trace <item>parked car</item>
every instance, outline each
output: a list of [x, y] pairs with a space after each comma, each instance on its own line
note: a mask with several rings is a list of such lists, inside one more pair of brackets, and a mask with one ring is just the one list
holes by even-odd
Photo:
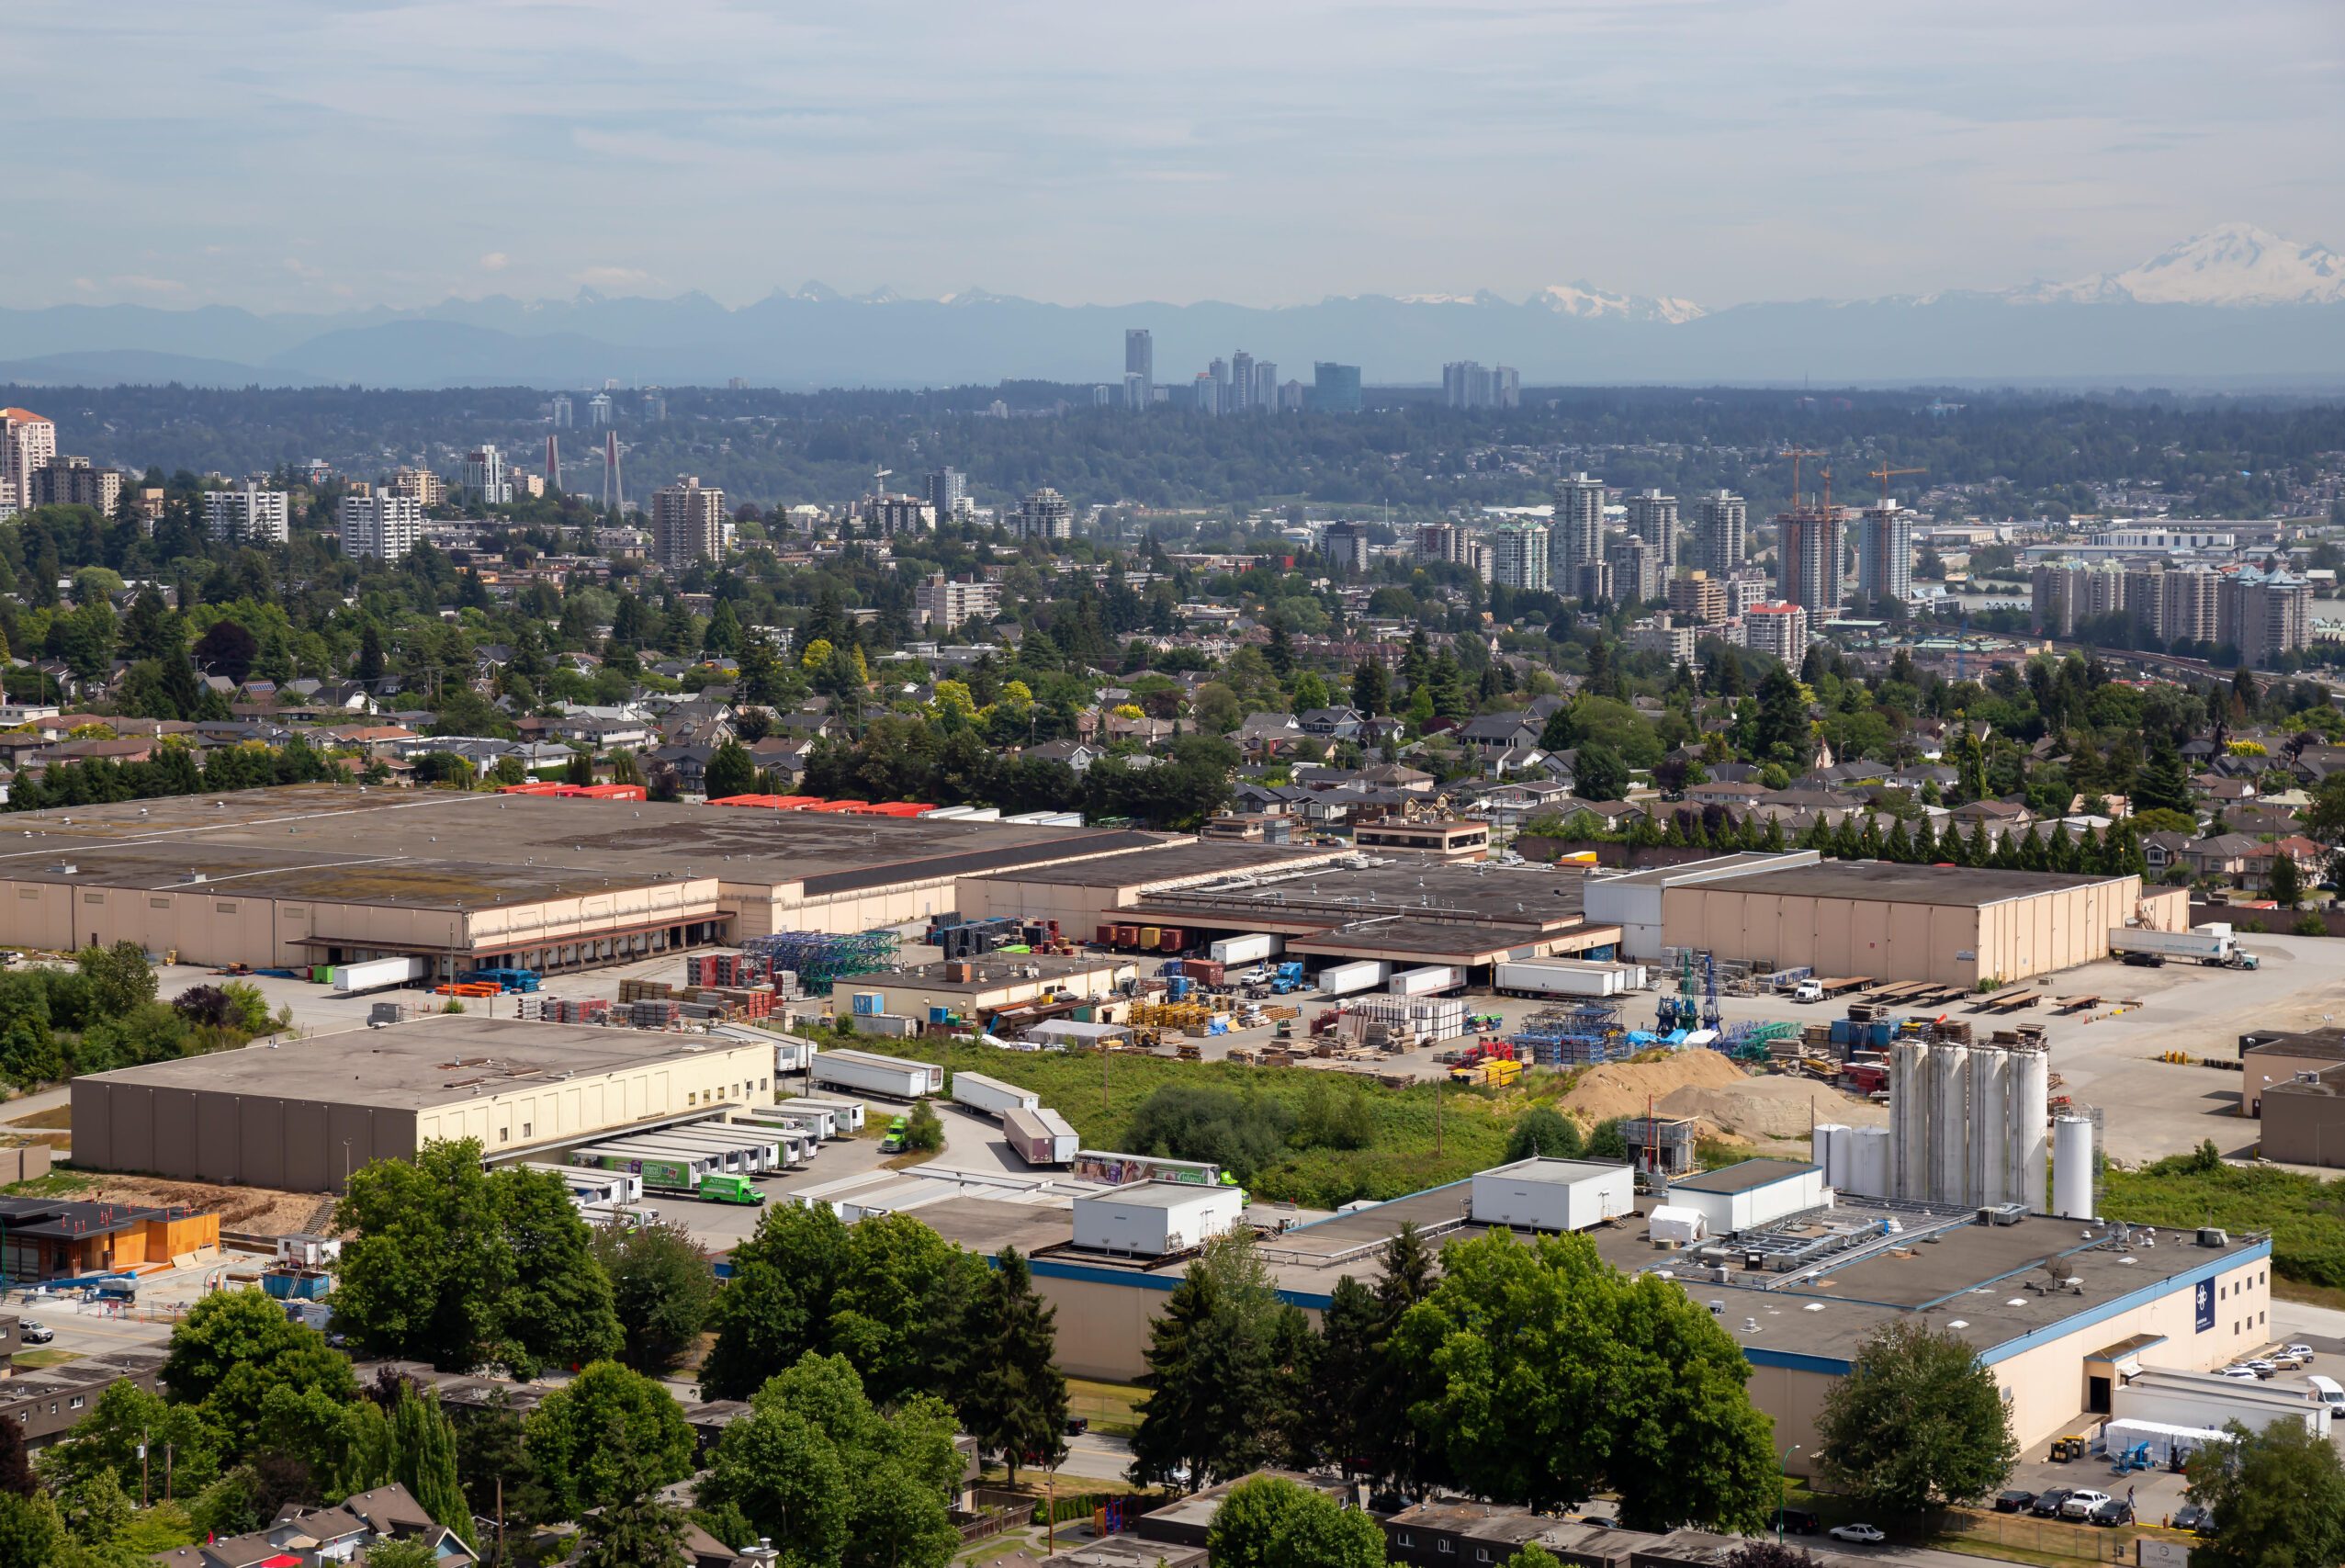
[[2094, 1525], [2112, 1527], [2134, 1522], [2134, 1506], [2125, 1499], [2113, 1497], [2093, 1507], [2088, 1516], [2089, 1521]]
[[1780, 1510], [1780, 1521], [1785, 1531], [1798, 1534], [1816, 1534], [1821, 1529], [1821, 1517], [1810, 1510], [1794, 1507], [1786, 1507]]
[[1993, 1506], [1995, 1512], [2015, 1514], [2026, 1512], [2036, 1501], [2036, 1493], [2023, 1489], [2008, 1489], [1998, 1494], [1994, 1498]]
[[2238, 1381], [2260, 1381], [2259, 1375], [2252, 1369], [2243, 1366], [2228, 1366], [2217, 1371], [2215, 1376]]
[[1077, 1416], [1070, 1416], [1065, 1420], [1064, 1427], [1065, 1434], [1068, 1436], [1082, 1435], [1088, 1431], [1088, 1417]]
[[1885, 1532], [1869, 1524], [1858, 1522], [1835, 1526], [1828, 1532], [1832, 1538], [1845, 1542], [1869, 1544], [1878, 1543], [1886, 1540]]
[[1580, 1523], [1595, 1528], [1611, 1529], [1619, 1528], [1618, 1518], [1604, 1515], [1587, 1515], [1581, 1517]]
[[28, 1318], [19, 1321], [19, 1333], [21, 1341], [28, 1345], [39, 1345], [48, 1343], [54, 1339], [54, 1331], [37, 1320]]
[[2316, 1352], [2310, 1345], [2300, 1342], [2292, 1342], [2283, 1348], [2283, 1353], [2299, 1359], [2307, 1363], [2315, 1359]]
[[2196, 1504], [2187, 1504], [2171, 1516], [2171, 1528], [2202, 1535], [2213, 1533], [2215, 1526], [2211, 1510]]
[[2279, 1369], [2271, 1359], [2258, 1358], [2246, 1359], [2238, 1363], [2256, 1374], [2260, 1379], [2268, 1379], [2274, 1375]]
[[2059, 1511], [2061, 1518], [2084, 1519], [2090, 1517], [2093, 1510], [2111, 1499], [2108, 1494], [2088, 1489], [2073, 1491], [2062, 1503]]
[[2308, 1359], [2287, 1350], [2282, 1349], [2271, 1353], [2264, 1359], [2280, 1370], [2288, 1371], [2300, 1370], [2307, 1364]]
[[2064, 1487], [2053, 1487], [2037, 1495], [2030, 1509], [2033, 1516], [2044, 1517], [2057, 1517], [2068, 1498], [2074, 1495], [2074, 1489]]

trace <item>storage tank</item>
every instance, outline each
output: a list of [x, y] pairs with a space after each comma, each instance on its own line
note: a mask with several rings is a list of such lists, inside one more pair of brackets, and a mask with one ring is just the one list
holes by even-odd
[[1890, 1196], [1890, 1161], [1891, 1134], [1888, 1129], [1875, 1127], [1851, 1128], [1850, 1189], [1858, 1195]]
[[1927, 1201], [1930, 1190], [1931, 1105], [1933, 1097], [1932, 1046], [1924, 1041], [1898, 1041], [1890, 1049], [1890, 1134], [1888, 1151], [1888, 1185], [1876, 1194], [1911, 1201]]
[[1844, 1184], [1849, 1146], [1843, 1142], [1843, 1137], [1849, 1130], [1846, 1126], [1835, 1123], [1819, 1123], [1814, 1127], [1811, 1144], [1812, 1157], [1823, 1169], [1826, 1185], [1836, 1190]]
[[1979, 1205], [1995, 1205], [2012, 1201], [2011, 1190], [2016, 1164], [2009, 1118], [2008, 1076], [2011, 1065], [2010, 1053], [1996, 1047], [1975, 1047], [1970, 1053], [1970, 1201]]
[[1932, 1066], [1933, 1083], [1932, 1134], [1931, 1201], [1942, 1203], [1966, 1204], [1973, 1201], [1969, 1195], [1968, 1084], [1973, 1051], [1960, 1044], [1940, 1044], [1933, 1049]]
[[2045, 1213], [2049, 1152], [2049, 1071], [2047, 1052], [2037, 1048], [2012, 1052], [2006, 1081], [2011, 1102], [2008, 1113], [2015, 1161], [2015, 1182], [2005, 1201], [2024, 1203], [2030, 1213]]
[[2094, 1170], [2092, 1124], [2082, 1117], [2062, 1117], [2054, 1126], [2054, 1211], [2062, 1217], [2088, 1221], [2094, 1216]]

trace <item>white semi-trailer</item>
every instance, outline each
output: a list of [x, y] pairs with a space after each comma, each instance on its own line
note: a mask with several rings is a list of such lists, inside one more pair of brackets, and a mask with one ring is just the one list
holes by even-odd
[[2205, 965], [2251, 969], [2259, 967], [2256, 956], [2238, 949], [2229, 922], [2210, 922], [2186, 931], [2171, 932], [2136, 928], [2112, 928], [2109, 938], [2110, 950], [2128, 961], [2161, 964], [2170, 959], [2195, 962]]
[[1358, 961], [1329, 967], [1322, 972], [1318, 978], [1319, 994], [1326, 996], [1343, 996], [1369, 989], [1382, 984], [1389, 976], [1391, 966], [1384, 961]]
[[812, 1082], [820, 1087], [849, 1089], [909, 1101], [944, 1091], [942, 1066], [853, 1050], [827, 1050], [817, 1053], [811, 1066]]
[[1032, 1111], [1038, 1109], [1041, 1102], [1036, 1093], [978, 1073], [957, 1070], [952, 1077], [950, 1095], [954, 1102], [983, 1114], [998, 1118], [1014, 1109]]

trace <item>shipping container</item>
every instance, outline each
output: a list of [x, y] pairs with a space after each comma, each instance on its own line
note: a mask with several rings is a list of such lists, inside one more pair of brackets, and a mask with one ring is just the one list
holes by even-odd
[[1159, 947], [1163, 929], [1151, 925], [1144, 925], [1138, 928], [1136, 941], [1136, 945], [1146, 951], [1155, 951]]
[[1394, 973], [1387, 982], [1387, 991], [1395, 996], [1433, 996], [1460, 987], [1464, 984], [1463, 973], [1452, 965], [1435, 965]]
[[1040, 1106], [1039, 1096], [1032, 1091], [978, 1073], [961, 1071], [952, 1075], [950, 1096], [954, 1102], [987, 1115], [1001, 1117], [1013, 1108], [1032, 1111]]
[[1268, 933], [1253, 933], [1217, 940], [1211, 943], [1208, 950], [1211, 957], [1226, 964], [1242, 965], [1260, 962], [1280, 954], [1283, 950], [1283, 936]]
[[816, 1085], [851, 1089], [902, 1100], [914, 1100], [943, 1091], [943, 1069], [937, 1066], [851, 1050], [819, 1051], [814, 1058], [810, 1074]]
[[1078, 1137], [1071, 1124], [1056, 1112], [1046, 1108], [1011, 1108], [1002, 1115], [1006, 1142], [1031, 1166], [1063, 1166], [1073, 1162], [1079, 1146]]
[[1369, 989], [1384, 982], [1389, 976], [1391, 965], [1383, 961], [1359, 961], [1332, 966], [1322, 971], [1317, 979], [1320, 995], [1340, 996]]
[[1187, 946], [1186, 934], [1183, 931], [1174, 928], [1164, 928], [1160, 934], [1159, 950], [1167, 953], [1178, 953]]

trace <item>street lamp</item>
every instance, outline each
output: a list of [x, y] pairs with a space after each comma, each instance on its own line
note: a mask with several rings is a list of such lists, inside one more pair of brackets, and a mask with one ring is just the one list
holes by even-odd
[[1803, 1444], [1794, 1443], [1785, 1450], [1779, 1459], [1779, 1486], [1777, 1536], [1779, 1546], [1784, 1541], [1788, 1475], [1787, 1467], [1789, 1454], [1801, 1450]]

